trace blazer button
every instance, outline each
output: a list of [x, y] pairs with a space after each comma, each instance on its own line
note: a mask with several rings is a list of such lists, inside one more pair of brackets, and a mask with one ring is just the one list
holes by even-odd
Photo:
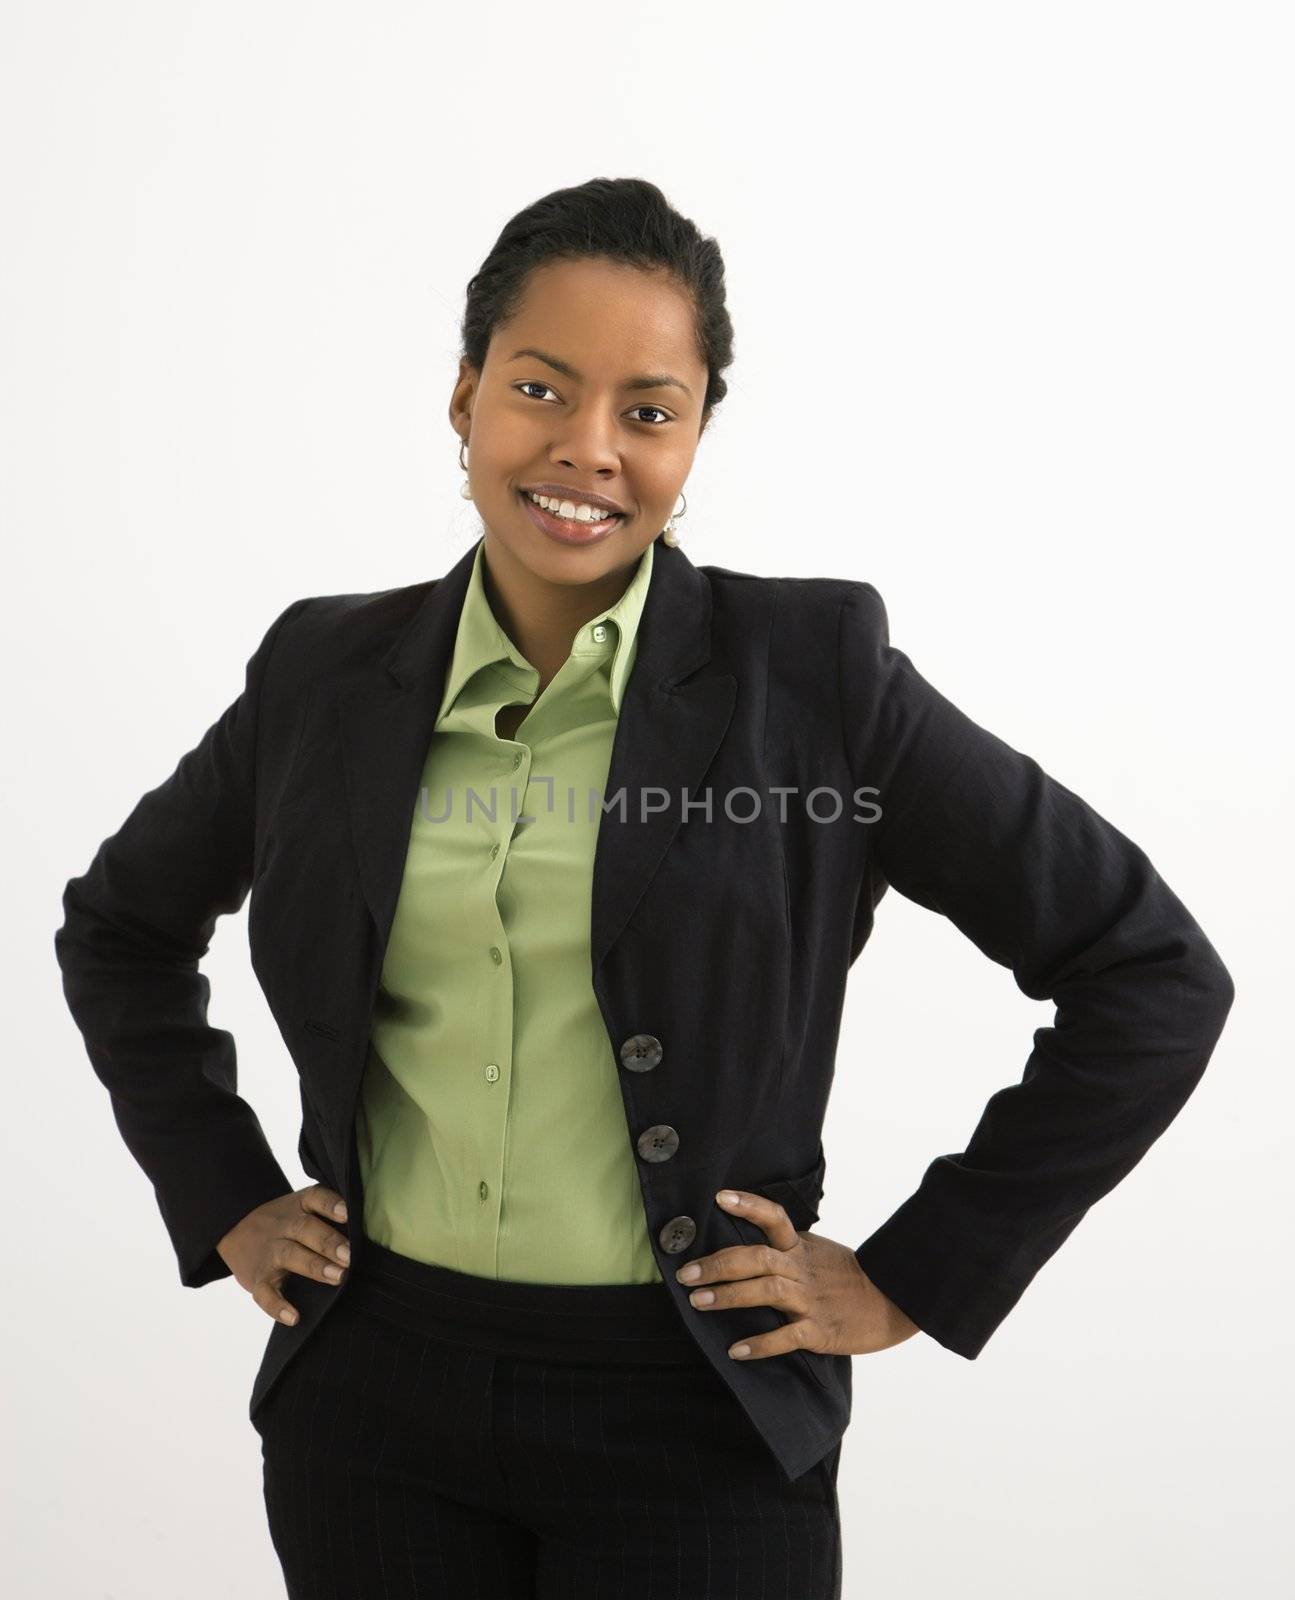
[[680, 1253], [689, 1247], [696, 1237], [697, 1226], [693, 1218], [684, 1215], [673, 1218], [661, 1228], [658, 1235], [659, 1241], [666, 1252], [672, 1254]]
[[663, 1051], [659, 1040], [648, 1034], [637, 1034], [627, 1039], [620, 1048], [620, 1057], [623, 1065], [627, 1070], [635, 1072], [645, 1072], [653, 1069], [662, 1061]]
[[637, 1149], [640, 1156], [648, 1162], [662, 1162], [671, 1158], [679, 1147], [680, 1139], [676, 1130], [668, 1125], [655, 1125], [642, 1132], [637, 1141]]

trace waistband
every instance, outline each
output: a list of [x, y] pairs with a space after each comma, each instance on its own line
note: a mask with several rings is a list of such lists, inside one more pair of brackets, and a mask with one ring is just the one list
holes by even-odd
[[424, 1336], [518, 1358], [573, 1364], [616, 1363], [707, 1365], [707, 1358], [686, 1327], [665, 1283], [572, 1285], [491, 1279], [416, 1260], [393, 1251], [366, 1236], [354, 1259], [344, 1290], [350, 1304]]

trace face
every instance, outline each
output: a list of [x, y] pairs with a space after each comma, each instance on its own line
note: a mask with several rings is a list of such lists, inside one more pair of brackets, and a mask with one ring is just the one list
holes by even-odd
[[[481, 372], [463, 361], [450, 406], [451, 425], [468, 444], [469, 485], [485, 527], [487, 560], [535, 584], [592, 585], [635, 564], [675, 510], [700, 438], [707, 369], [697, 351], [693, 302], [672, 278], [601, 258], [548, 264], [531, 274], [519, 313], [495, 329]], [[580, 522], [560, 525], [575, 537], [565, 538], [533, 517], [521, 495], [524, 484], [558, 484], [578, 504], [583, 489], [612, 501], [624, 512], [604, 535]]]

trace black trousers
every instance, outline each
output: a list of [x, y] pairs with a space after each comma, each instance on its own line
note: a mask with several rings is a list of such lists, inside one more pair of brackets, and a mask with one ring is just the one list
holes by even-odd
[[258, 1413], [269, 1529], [292, 1600], [785, 1600], [841, 1600], [842, 1567], [836, 1480], [841, 1444], [798, 1479], [789, 1481], [727, 1387], [682, 1327], [663, 1284], [568, 1286], [495, 1281], [413, 1261], [365, 1239], [324, 1323], [286, 1368]]

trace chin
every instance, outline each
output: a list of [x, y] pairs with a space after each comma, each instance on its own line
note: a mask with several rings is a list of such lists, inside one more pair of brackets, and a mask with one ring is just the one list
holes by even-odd
[[544, 581], [575, 585], [597, 580], [616, 568], [638, 560], [646, 547], [632, 523], [620, 526], [591, 546], [565, 545], [529, 524], [523, 509], [519, 514], [525, 525], [516, 533], [500, 534], [493, 525], [487, 525], [487, 532], [492, 543], [503, 547], [511, 558]]

